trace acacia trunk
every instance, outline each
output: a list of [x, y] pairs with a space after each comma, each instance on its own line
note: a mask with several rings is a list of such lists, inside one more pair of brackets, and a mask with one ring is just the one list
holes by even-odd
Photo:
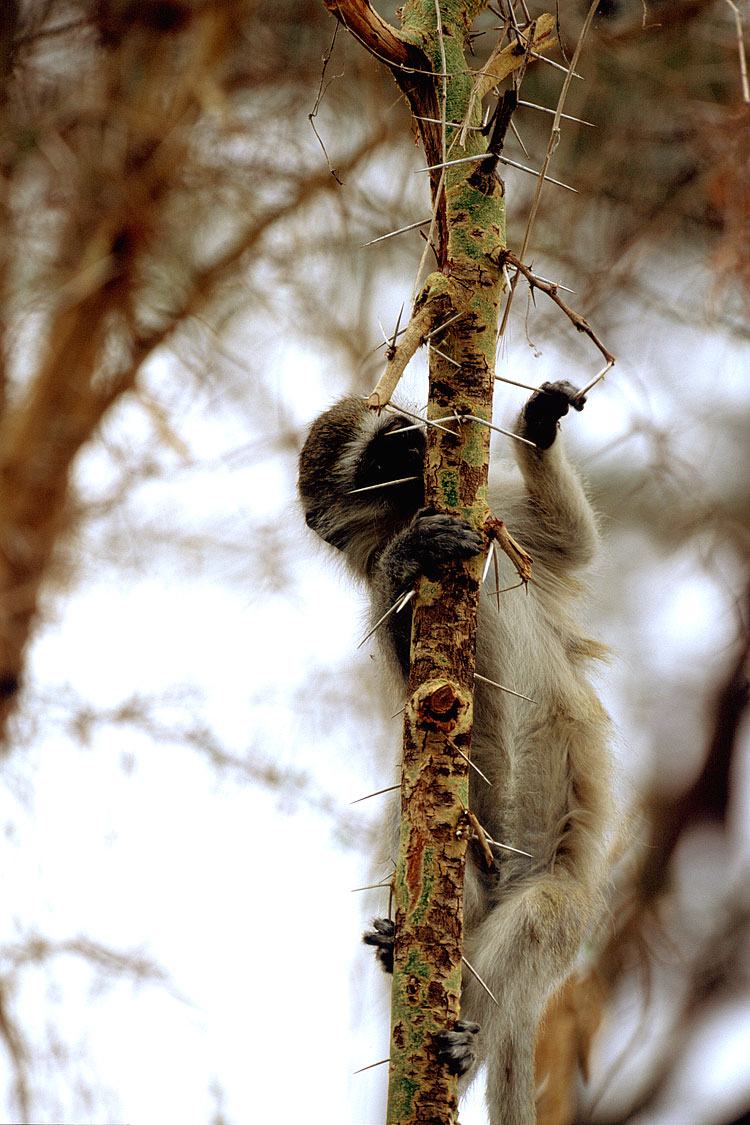
[[[460, 1013], [463, 931], [463, 876], [470, 837], [468, 763], [471, 742], [477, 612], [483, 557], [448, 566], [437, 581], [420, 579], [413, 614], [411, 660], [403, 744], [400, 847], [395, 882], [395, 938], [387, 1125], [444, 1125], [458, 1118], [457, 1079], [435, 1059], [435, 1034], [452, 1028]], [[401, 12], [401, 31], [390, 27], [362, 0], [323, 0], [331, 12], [390, 69], [409, 102], [429, 166], [440, 165], [429, 172], [434, 216], [430, 237], [438, 268], [426, 278], [414, 308], [431, 327], [453, 320], [443, 333], [432, 327], [430, 357], [428, 418], [438, 419], [455, 412], [491, 422], [499, 302], [504, 288], [501, 266], [505, 240], [504, 186], [496, 174], [496, 162], [480, 129], [482, 98], [500, 78], [524, 63], [523, 52], [508, 48], [493, 56], [492, 77], [473, 75], [465, 56], [468, 32], [486, 0], [438, 0], [420, 0], [408, 0]], [[490, 430], [477, 421], [455, 423], [456, 435], [428, 426], [425, 477], [425, 503], [468, 520], [477, 530], [485, 525]], [[553, 41], [551, 16], [536, 24], [542, 43], [532, 31], [534, 46], [541, 50]], [[470, 126], [461, 142], [457, 124], [465, 121]], [[454, 165], [446, 162], [466, 157], [479, 158]]]

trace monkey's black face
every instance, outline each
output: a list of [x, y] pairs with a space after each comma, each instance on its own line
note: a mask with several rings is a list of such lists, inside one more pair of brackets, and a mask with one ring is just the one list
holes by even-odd
[[424, 488], [423, 475], [426, 444], [424, 434], [421, 429], [413, 428], [413, 422], [402, 416], [396, 416], [377, 432], [368, 443], [357, 467], [355, 488], [367, 489], [355, 497], [369, 504], [380, 499], [401, 514], [408, 516], [417, 511], [424, 504]]

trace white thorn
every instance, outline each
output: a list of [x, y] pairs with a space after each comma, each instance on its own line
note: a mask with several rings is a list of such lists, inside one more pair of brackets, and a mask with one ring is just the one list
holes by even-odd
[[499, 683], [477, 673], [473, 674], [475, 679], [495, 687], [507, 693], [527, 701], [536, 705], [536, 701], [525, 695], [507, 687]]
[[364, 486], [356, 489], [348, 490], [347, 495], [356, 494], [376, 490], [411, 481], [421, 479], [417, 476], [410, 476], [408, 477], [395, 479], [368, 486]]
[[462, 958], [463, 962], [481, 986], [498, 1007], [500, 1007], [499, 1002], [490, 989], [479, 974], [464, 955]]
[[363, 245], [363, 248], [373, 245], [384, 240], [388, 239], [430, 223], [431, 219], [428, 217], [427, 219], [418, 221], [378, 237]]
[[386, 793], [400, 788], [400, 783], [374, 792], [350, 802], [351, 805], [370, 799], [372, 797]]
[[464, 758], [469, 765], [471, 767], [477, 772], [490, 787], [492, 787], [492, 783], [479, 767], [458, 747], [454, 745], [454, 748], [460, 756]]

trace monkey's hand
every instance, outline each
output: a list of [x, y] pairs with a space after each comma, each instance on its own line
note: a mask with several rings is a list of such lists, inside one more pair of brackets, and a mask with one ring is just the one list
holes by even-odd
[[573, 385], [565, 381], [545, 382], [530, 398], [523, 409], [521, 435], [534, 443], [540, 449], [549, 449], [556, 438], [559, 420], [568, 413], [571, 406], [578, 411], [582, 410], [586, 400]]
[[391, 542], [383, 559], [394, 590], [407, 589], [422, 573], [434, 581], [438, 578], [441, 566], [455, 559], [465, 559], [483, 550], [483, 537], [465, 520], [428, 508], [424, 508], [416, 513], [410, 525], [397, 535]]
[[372, 923], [373, 929], [365, 932], [362, 939], [364, 944], [374, 947], [377, 959], [385, 972], [392, 974], [393, 970], [395, 929], [393, 921], [386, 918], [375, 918]]
[[475, 1063], [477, 1057], [474, 1049], [475, 1037], [480, 1031], [480, 1026], [476, 1023], [468, 1021], [458, 1020], [453, 1030], [440, 1032], [436, 1036], [437, 1060], [446, 1065], [450, 1073], [460, 1077], [468, 1071]]

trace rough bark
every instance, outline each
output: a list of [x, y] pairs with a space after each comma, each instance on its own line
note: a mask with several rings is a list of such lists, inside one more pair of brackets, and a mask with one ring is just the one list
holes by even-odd
[[[452, 1028], [460, 1012], [463, 931], [462, 890], [467, 845], [472, 833], [468, 815], [468, 757], [471, 743], [477, 607], [483, 558], [449, 567], [439, 582], [420, 580], [413, 616], [411, 663], [403, 747], [400, 849], [395, 881], [395, 941], [387, 1124], [455, 1122], [457, 1115], [457, 1079], [435, 1060], [435, 1035]], [[503, 285], [501, 265], [505, 242], [504, 186], [495, 173], [496, 162], [481, 131], [418, 120], [428, 118], [477, 126], [481, 119], [481, 96], [529, 57], [520, 49], [493, 52], [493, 65], [475, 77], [465, 58], [467, 37], [481, 0], [440, 0], [439, 18], [435, 0], [408, 0], [401, 13], [402, 30], [388, 28], [366, 3], [325, 0], [326, 6], [390, 67], [412, 109], [428, 165], [444, 165], [430, 171], [434, 219], [431, 233], [437, 268], [424, 283], [414, 311], [443, 355], [431, 350], [428, 417], [439, 418], [455, 412], [491, 422], [498, 311]], [[456, 436], [428, 427], [425, 478], [426, 503], [482, 527], [488, 514], [486, 496], [490, 430], [478, 421], [456, 423]], [[537, 50], [553, 43], [553, 17], [543, 17], [532, 30]], [[447, 161], [484, 154], [484, 158], [451, 165]], [[442, 334], [432, 326], [453, 321]], [[394, 365], [402, 360], [395, 348]], [[378, 394], [370, 402], [383, 405]]]

